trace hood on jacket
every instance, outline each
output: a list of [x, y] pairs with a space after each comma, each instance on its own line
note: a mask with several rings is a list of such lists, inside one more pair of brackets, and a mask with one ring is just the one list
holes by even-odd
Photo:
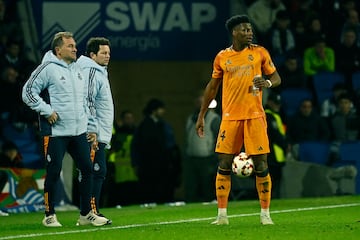
[[107, 68], [104, 66], [102, 66], [97, 63], [92, 59], [86, 56], [82, 55], [81, 55], [77, 61], [77, 62], [81, 67], [82, 68], [94, 68], [100, 71], [105, 74], [107, 73]]
[[53, 54], [52, 50], [48, 50], [50, 51], [47, 51], [43, 57], [42, 61], [41, 62], [41, 63], [50, 62], [55, 63], [59, 65], [61, 65], [65, 67], [68, 67], [68, 64], [64, 61], [58, 58]]

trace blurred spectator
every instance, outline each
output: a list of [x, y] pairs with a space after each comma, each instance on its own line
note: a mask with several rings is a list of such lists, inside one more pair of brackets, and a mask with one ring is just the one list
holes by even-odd
[[2, 70], [0, 77], [0, 112], [3, 121], [9, 120], [22, 102], [21, 99], [21, 85], [18, 79], [18, 72], [12, 67], [7, 67]]
[[298, 156], [297, 151], [297, 147], [299, 143], [306, 141], [328, 141], [330, 136], [329, 127], [325, 119], [320, 116], [317, 111], [313, 108], [313, 104], [311, 100], [305, 99], [301, 104], [299, 109], [297, 113], [289, 119], [287, 126], [287, 137], [293, 149], [292, 148], [295, 157]]
[[359, 140], [360, 120], [359, 116], [356, 111], [354, 107], [352, 98], [349, 94], [345, 93], [340, 95], [337, 100], [337, 109], [335, 114], [331, 117], [330, 122], [331, 134], [332, 132], [331, 141], [332, 139], [331, 151], [329, 160], [328, 165], [332, 165], [338, 160], [339, 156], [339, 148], [342, 142], [350, 141]]
[[292, 19], [292, 24], [291, 28], [294, 35], [295, 43], [295, 50], [298, 55], [302, 56], [305, 49], [305, 43], [306, 35], [305, 26], [305, 22], [303, 18], [300, 17], [293, 20]]
[[108, 172], [107, 183], [104, 190], [107, 201], [106, 205], [111, 207], [119, 205], [123, 206], [135, 204], [139, 202], [138, 196], [139, 196], [138, 190], [139, 190], [138, 178], [132, 165], [131, 154], [131, 145], [136, 128], [134, 115], [130, 110], [126, 110], [121, 112], [119, 121], [115, 123], [113, 133], [111, 144], [111, 148], [108, 155]]
[[[22, 158], [21, 154], [19, 152], [17, 147], [13, 142], [9, 141], [5, 141], [2, 145], [0, 155], [0, 168], [21, 168], [23, 167]], [[0, 170], [0, 194], [8, 180], [8, 176], [6, 172], [7, 171], [4, 171]]]
[[318, 15], [318, 11], [314, 5], [314, 0], [284, 0], [284, 3], [289, 14], [293, 24], [292, 28], [297, 40], [296, 44], [299, 48], [298, 54], [302, 54], [305, 47], [305, 43], [304, 40], [308, 37], [302, 34], [308, 31], [308, 23], [313, 17]]
[[[22, 168], [23, 166], [22, 161], [22, 157], [18, 150], [17, 146], [12, 142], [11, 141], [7, 141], [2, 144], [0, 155], [0, 168]], [[0, 194], [3, 190], [3, 189], [8, 181], [8, 175], [6, 171], [0, 170]], [[0, 210], [0, 216], [7, 216], [10, 215], [6, 212]]]
[[0, 154], [0, 167], [7, 168], [23, 168], [22, 157], [20, 153], [16, 144], [11, 141], [5, 141], [2, 145], [2, 150]]
[[279, 66], [279, 73], [283, 80], [281, 86], [280, 84], [280, 88], [276, 88], [272, 90], [280, 90], [290, 88], [306, 88], [307, 86], [306, 76], [305, 76], [302, 65], [301, 58], [298, 57], [294, 51], [291, 51], [286, 54], [285, 60], [283, 64]]
[[19, 79], [22, 84], [26, 79], [28, 79], [30, 75], [30, 74], [35, 68], [36, 67], [35, 63], [30, 60], [23, 54], [22, 47], [21, 43], [15, 40], [11, 39], [9, 39], [6, 45], [5, 54], [1, 56], [0, 57], [0, 64], [1, 68], [10, 67], [12, 67], [18, 71], [19, 75]]
[[337, 109], [337, 105], [338, 97], [343, 94], [348, 92], [348, 90], [345, 84], [341, 83], [336, 83], [338, 84], [335, 84], [332, 90], [332, 96], [329, 98], [324, 100], [320, 108], [320, 114], [321, 116], [326, 118], [330, 117], [335, 113]]
[[335, 68], [335, 54], [333, 49], [327, 46], [326, 40], [322, 37], [318, 37], [314, 42], [312, 46], [306, 49], [305, 50], [303, 59], [304, 63], [304, 71], [307, 76], [312, 76], [319, 72], [323, 71], [334, 72]]
[[141, 200], [144, 203], [164, 203], [174, 201], [174, 191], [179, 181], [181, 163], [179, 158], [178, 151], [170, 125], [163, 119], [165, 112], [165, 105], [161, 100], [154, 98], [147, 103], [143, 111], [144, 118], [137, 128], [133, 139], [131, 151], [131, 157], [139, 179]]
[[16, 7], [17, 1], [10, 1], [0, 0], [0, 33], [2, 40], [1, 38], [2, 43], [6, 43], [7, 41], [10, 37], [17, 40], [18, 41], [22, 42], [23, 40], [23, 33], [17, 14]]
[[21, 99], [21, 92], [22, 86], [18, 78], [19, 74], [15, 68], [8, 66], [3, 69], [0, 76], [0, 106], [1, 122], [0, 126], [4, 126], [5, 124], [9, 123], [18, 129], [26, 128], [28, 124], [33, 124], [37, 119], [36, 113], [23, 103]]
[[[340, 42], [343, 28], [347, 18], [349, 10], [356, 10], [358, 6], [356, 4], [357, 0], [342, 0], [340, 1], [334, 1], [332, 8], [329, 9], [329, 11], [322, 11], [324, 14], [326, 18], [327, 25], [327, 29], [329, 44], [330, 46], [335, 47]], [[333, 3], [329, 0], [329, 4]]]
[[343, 37], [343, 33], [348, 29], [352, 29], [355, 31], [356, 35], [356, 44], [359, 48], [360, 46], [360, 27], [359, 14], [357, 10], [355, 9], [351, 9], [347, 11], [345, 22], [342, 29], [341, 38]]
[[282, 64], [288, 51], [295, 49], [295, 39], [293, 34], [290, 28], [290, 17], [286, 10], [281, 10], [277, 12], [275, 21], [270, 29], [267, 34], [266, 40], [268, 48], [273, 58], [274, 64], [278, 65]]
[[218, 165], [218, 161], [215, 152], [215, 145], [220, 125], [221, 117], [213, 110], [211, 105], [205, 116], [205, 122], [207, 123], [204, 130], [205, 134], [204, 138], [200, 138], [197, 134], [195, 127], [196, 122], [203, 99], [203, 91], [195, 100], [195, 111], [189, 115], [186, 122], [185, 133], [185, 154], [183, 162], [183, 176], [185, 196], [185, 202], [210, 202], [216, 198], [213, 185], [215, 184], [216, 170]]
[[312, 0], [285, 0], [283, 1], [290, 14], [295, 16], [296, 17], [299, 15], [303, 15], [301, 16], [306, 17], [306, 14], [311, 14], [309, 13], [312, 9], [312, 11], [315, 11], [313, 4], [314, 1]]
[[248, 8], [248, 15], [250, 19], [252, 19], [255, 34], [258, 41], [259, 42], [266, 40], [265, 37], [266, 34], [269, 30], [274, 22], [276, 17], [276, 13], [281, 10], [286, 10], [285, 6], [282, 2], [281, 0], [257, 0], [254, 2]]
[[272, 91], [269, 95], [265, 108], [267, 123], [267, 130], [269, 138], [270, 152], [268, 155], [268, 160], [269, 170], [271, 174], [272, 182], [272, 198], [279, 198], [281, 195], [280, 189], [282, 176], [282, 170], [285, 164], [286, 156], [286, 152], [288, 148], [288, 145], [286, 137], [285, 127], [281, 118], [280, 114], [281, 103], [281, 99], [280, 95]]
[[336, 60], [336, 70], [344, 74], [347, 83], [350, 87], [352, 83], [351, 81], [353, 72], [360, 71], [360, 47], [356, 45], [357, 38], [356, 31], [352, 28], [348, 28], [343, 31], [341, 39], [341, 42], [335, 50]]
[[318, 15], [314, 15], [316, 16], [312, 16], [306, 23], [305, 21], [305, 30], [304, 41], [305, 49], [313, 46], [314, 43], [320, 39], [326, 39], [327, 37], [322, 24], [320, 17]]

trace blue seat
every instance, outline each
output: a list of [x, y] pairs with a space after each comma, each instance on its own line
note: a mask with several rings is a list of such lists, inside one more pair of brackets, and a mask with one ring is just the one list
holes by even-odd
[[306, 99], [310, 99], [313, 100], [313, 96], [310, 90], [309, 90], [305, 88], [289, 88], [287, 89], [283, 89], [281, 92], [281, 102], [284, 112], [287, 117], [289, 117], [295, 114], [298, 110], [302, 101]]
[[341, 160], [354, 161], [360, 161], [360, 141], [350, 141], [348, 142], [343, 142], [340, 146], [340, 147], [339, 151]]
[[338, 164], [336, 165], [353, 165], [357, 168], [358, 172], [357, 176], [356, 177], [356, 194], [360, 194], [360, 172], [359, 174], [360, 168], [360, 141], [351, 141], [347, 142], [343, 142], [340, 146], [339, 151], [340, 160]]
[[356, 71], [358, 72], [353, 73], [351, 77], [352, 85], [353, 90], [357, 91], [360, 90], [360, 71]]
[[329, 158], [330, 148], [330, 143], [321, 141], [304, 141], [306, 142], [299, 143], [299, 160], [305, 162], [315, 163], [318, 164], [325, 165]]
[[336, 72], [319, 72], [313, 76], [313, 82], [314, 90], [315, 92], [318, 105], [322, 104], [324, 100], [332, 96], [333, 88], [337, 83], [345, 83], [345, 77], [342, 73]]
[[43, 158], [40, 143], [36, 138], [36, 134], [34, 129], [30, 127], [22, 130], [18, 130], [11, 125], [12, 124], [8, 124], [4, 126], [3, 131], [4, 138], [10, 140], [15, 143], [17, 147], [23, 158], [22, 161], [25, 168], [43, 168]]

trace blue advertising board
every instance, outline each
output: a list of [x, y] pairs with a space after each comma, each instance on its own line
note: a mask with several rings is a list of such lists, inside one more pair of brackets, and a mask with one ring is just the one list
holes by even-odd
[[79, 54], [83, 53], [87, 39], [94, 36], [102, 36], [108, 38], [112, 45], [112, 60], [119, 60], [208, 60], [213, 58], [217, 52], [228, 44], [228, 38], [224, 24], [229, 15], [229, 1], [211, 0], [199, 0], [195, 1], [187, 0], [166, 0], [162, 1], [154, 0], [121, 1], [109, 0], [87, 0], [83, 1], [65, 0], [60, 1], [50, 0], [33, 0], [32, 4], [35, 23], [42, 51], [48, 50], [54, 33], [61, 31], [68, 31], [73, 32], [78, 45]]

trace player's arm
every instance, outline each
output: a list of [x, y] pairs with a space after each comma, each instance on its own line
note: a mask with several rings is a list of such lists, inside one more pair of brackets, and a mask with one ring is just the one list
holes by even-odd
[[260, 77], [256, 77], [254, 80], [254, 85], [259, 88], [272, 88], [280, 85], [281, 83], [281, 79], [277, 71], [273, 72], [275, 73], [269, 75]]
[[204, 136], [204, 118], [207, 111], [210, 103], [216, 96], [220, 85], [222, 81], [222, 78], [211, 78], [211, 79], [207, 85], [204, 92], [204, 97], [200, 110], [196, 124], [196, 130], [199, 136], [202, 137]]
[[[99, 73], [94, 69], [96, 68], [91, 68], [86, 71], [85, 76], [89, 76], [88, 82], [87, 80], [86, 82], [86, 86], [84, 90], [85, 92], [86, 100], [85, 98], [86, 106], [86, 111], [88, 119], [87, 132], [87, 136], [88, 142], [92, 142], [92, 148], [96, 150], [98, 149], [97, 137], [98, 131], [98, 118], [96, 108], [95, 100], [98, 93], [97, 74]], [[93, 71], [94, 73], [92, 74], [89, 73]]]
[[255, 78], [254, 80], [254, 84], [256, 87], [263, 88], [270, 88], [278, 86], [281, 84], [281, 79], [277, 71], [268, 51], [264, 48], [260, 48], [258, 49], [262, 58], [262, 63], [261, 67], [262, 73], [262, 77]]
[[280, 85], [281, 83], [281, 78], [276, 70], [274, 73], [269, 76], [267, 76], [269, 81], [271, 82], [271, 85], [268, 81], [267, 83], [267, 87], [276, 87]]

